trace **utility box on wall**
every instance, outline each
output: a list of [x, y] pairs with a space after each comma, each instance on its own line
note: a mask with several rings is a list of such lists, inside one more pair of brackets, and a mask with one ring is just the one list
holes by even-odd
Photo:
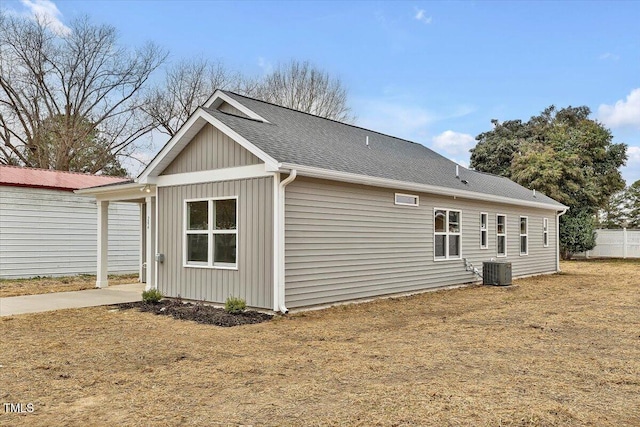
[[512, 266], [510, 262], [483, 262], [483, 285], [507, 286], [512, 284]]

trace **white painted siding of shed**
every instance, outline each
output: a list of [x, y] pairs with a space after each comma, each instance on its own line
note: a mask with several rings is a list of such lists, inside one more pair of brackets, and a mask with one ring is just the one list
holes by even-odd
[[[56, 276], [82, 274], [96, 274], [96, 265], [97, 217], [95, 200], [90, 197], [80, 196], [70, 192], [44, 189], [0, 186], [0, 278], [12, 278], [42, 276]], [[111, 203], [109, 207], [109, 273], [115, 274], [139, 272], [140, 209], [137, 203]]]
[[[512, 262], [514, 276], [554, 272], [556, 265], [556, 221], [555, 212], [535, 209], [419, 193], [420, 205], [415, 207], [394, 205], [395, 190], [348, 184], [300, 177], [286, 188], [285, 266], [286, 286], [286, 305], [291, 308], [336, 302], [466, 283], [477, 280], [471, 273], [466, 271], [463, 260], [434, 261], [434, 242], [433, 223], [434, 207], [461, 211], [462, 254], [481, 270], [481, 263], [497, 257], [496, 240], [496, 213], [505, 214], [507, 218], [507, 237], [508, 257], [499, 259]], [[519, 247], [520, 215], [529, 217], [529, 254], [521, 257]], [[488, 213], [488, 249], [480, 249], [480, 212]], [[542, 230], [543, 218], [549, 219], [549, 247], [544, 247]]]

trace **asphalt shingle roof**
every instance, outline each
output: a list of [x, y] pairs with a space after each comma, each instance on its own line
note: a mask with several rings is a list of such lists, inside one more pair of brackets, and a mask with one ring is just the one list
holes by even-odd
[[[319, 117], [225, 91], [224, 93], [266, 119], [269, 123], [241, 117], [209, 108], [204, 109], [210, 114], [279, 162], [319, 168], [362, 175], [441, 187], [554, 205], [561, 209], [563, 205], [538, 192], [534, 198], [533, 192], [506, 178], [490, 174], [475, 171], [459, 166], [459, 179], [455, 173], [456, 167], [455, 163], [423, 145], [362, 128]], [[369, 145], [365, 143], [368, 135]]]

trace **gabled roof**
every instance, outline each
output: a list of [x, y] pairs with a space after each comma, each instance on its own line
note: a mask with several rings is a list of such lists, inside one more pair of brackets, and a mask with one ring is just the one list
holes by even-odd
[[[353, 178], [358, 177], [370, 184], [460, 196], [563, 210], [565, 206], [540, 193], [535, 193], [506, 178], [464, 168], [423, 145], [370, 130], [283, 107], [230, 92], [217, 90], [204, 106], [198, 109], [175, 137], [171, 139], [139, 177], [144, 179], [158, 175], [179, 153], [199, 129], [208, 121], [265, 162], [269, 168], [275, 168], [280, 170], [299, 169], [299, 174], [311, 173], [331, 179], [359, 182]], [[249, 117], [231, 114], [216, 109], [223, 102], [228, 103]]]
[[129, 180], [122, 178], [92, 175], [61, 171], [12, 166], [0, 165], [0, 186], [28, 187], [33, 188], [42, 188], [69, 191], [91, 187], [117, 183], [127, 182]]

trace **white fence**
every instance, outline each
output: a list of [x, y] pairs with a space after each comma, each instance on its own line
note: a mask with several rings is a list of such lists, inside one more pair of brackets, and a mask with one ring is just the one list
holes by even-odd
[[596, 241], [596, 248], [581, 255], [588, 257], [621, 258], [640, 258], [640, 229], [626, 230], [628, 229], [596, 229], [597, 236]]

